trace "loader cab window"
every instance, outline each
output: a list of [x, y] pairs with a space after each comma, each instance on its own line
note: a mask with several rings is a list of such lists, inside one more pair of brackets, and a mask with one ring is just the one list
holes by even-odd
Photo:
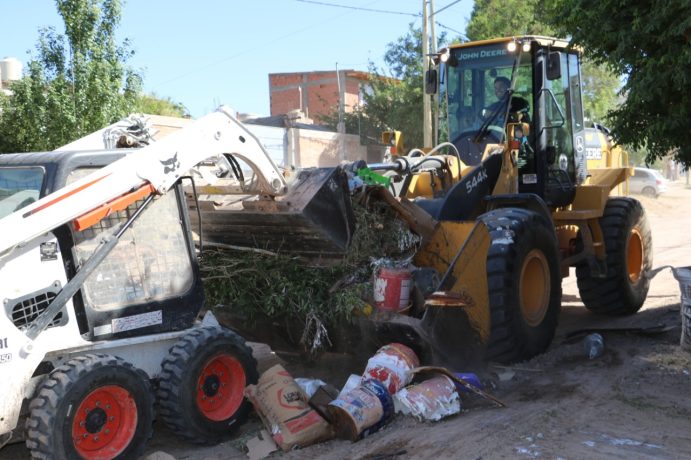
[[517, 57], [516, 52], [508, 52], [506, 42], [469, 48], [456, 48], [451, 50], [452, 57], [446, 67], [448, 122], [449, 139], [458, 148], [464, 163], [471, 165], [477, 164], [481, 161], [487, 145], [506, 143], [506, 124], [522, 116], [524, 121], [528, 120], [533, 107], [532, 86], [533, 82], [530, 52], [521, 52], [520, 66], [514, 67]]
[[574, 185], [584, 180], [586, 175], [585, 156], [585, 135], [580, 90], [580, 75], [577, 55], [559, 52], [560, 77], [551, 80], [545, 76], [540, 95], [540, 106], [542, 113], [540, 136], [538, 141], [539, 147], [544, 153], [547, 161], [547, 179], [545, 197], [550, 205], [561, 206], [570, 203], [573, 197]]
[[[191, 288], [193, 282], [192, 265], [183, 228], [180, 222], [180, 212], [175, 192], [170, 192], [156, 199], [122, 237], [114, 249], [89, 277], [82, 288], [82, 295], [85, 303], [89, 308], [102, 311], [119, 310], [127, 306], [162, 300], [183, 294]], [[94, 226], [80, 232], [74, 231], [73, 236], [75, 242], [74, 257], [78, 264], [84, 263], [97, 247], [102, 236], [114, 232], [142, 203], [136, 202], [125, 210], [112, 214]], [[71, 173], [66, 182], [70, 183], [94, 171], [94, 168], [80, 168]]]
[[0, 219], [38, 200], [42, 186], [44, 175], [44, 169], [37, 167], [9, 167], [0, 169]]

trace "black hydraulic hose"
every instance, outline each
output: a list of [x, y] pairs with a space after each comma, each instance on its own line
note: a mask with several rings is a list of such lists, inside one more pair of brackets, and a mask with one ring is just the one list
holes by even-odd
[[198, 196], [195, 182], [193, 176], [183, 176], [178, 180], [189, 179], [191, 182], [195, 203], [195, 205], [198, 217], [198, 223], [199, 245], [199, 254], [201, 255], [203, 252], [203, 239], [202, 220], [201, 213], [198, 201]]
[[228, 161], [232, 169], [236, 179], [244, 185], [244, 175], [237, 159], [231, 154], [223, 154]]

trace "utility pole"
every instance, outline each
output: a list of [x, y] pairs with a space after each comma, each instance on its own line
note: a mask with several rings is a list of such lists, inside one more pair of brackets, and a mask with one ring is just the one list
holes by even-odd
[[432, 130], [431, 101], [430, 97], [426, 94], [425, 87], [426, 83], [425, 74], [429, 67], [429, 47], [428, 24], [428, 0], [423, 0], [422, 4], [423, 8], [422, 29], [422, 42], [423, 76], [423, 139], [424, 147], [433, 147]]
[[[439, 118], [439, 103], [438, 105], [439, 98], [437, 94], [428, 96], [429, 99], [434, 99], [433, 104], [431, 104], [430, 113], [430, 125], [432, 141], [433, 142], [431, 146], [436, 146], [438, 142], [438, 128], [437, 126]], [[437, 52], [437, 40], [436, 36], [434, 16], [436, 13], [434, 9], [434, 0], [429, 0], [430, 8], [429, 22], [431, 33], [431, 52]], [[429, 59], [427, 61], [429, 64]]]
[[340, 160], [346, 160], [345, 147], [345, 140], [344, 136], [346, 131], [345, 128], [344, 114], [345, 108], [345, 101], [344, 86], [341, 81], [341, 72], [338, 67], [338, 63], [336, 63], [336, 73], [338, 93], [339, 100], [338, 109], [338, 114], [339, 120], [337, 126], [339, 150]]

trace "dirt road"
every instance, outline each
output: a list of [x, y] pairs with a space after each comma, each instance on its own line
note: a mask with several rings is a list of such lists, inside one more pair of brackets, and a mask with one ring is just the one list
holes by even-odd
[[[630, 317], [614, 319], [599, 317], [587, 312], [580, 302], [574, 275], [564, 280], [563, 310], [556, 338], [547, 353], [512, 368], [492, 368], [485, 372], [495, 382], [491, 392], [508, 404], [501, 410], [480, 399], [465, 400], [463, 413], [437, 423], [420, 423], [409, 417], [398, 416], [383, 430], [357, 443], [336, 440], [278, 456], [297, 459], [324, 458], [335, 459], [358, 458], [382, 459], [533, 458], [691, 458], [691, 354], [680, 350], [679, 288], [670, 271], [666, 269], [653, 280], [647, 302], [640, 313]], [[654, 244], [654, 265], [691, 266], [691, 190], [675, 182], [667, 194], [657, 199], [639, 197], [651, 222]], [[246, 458], [240, 449], [259, 429], [259, 423], [252, 419], [233, 440], [218, 446], [201, 448], [180, 443], [164, 428], [159, 426], [147, 452], [160, 459], [166, 458], [164, 452], [177, 459], [202, 460]], [[599, 358], [590, 361], [585, 355], [581, 341], [567, 341], [569, 333], [585, 329], [645, 328], [656, 325], [668, 326], [672, 329], [658, 334], [604, 331], [605, 353]], [[288, 366], [295, 376], [319, 376], [340, 387], [351, 369], [359, 373], [365, 364], [332, 358], [332, 361], [321, 367]], [[26, 449], [20, 444], [0, 450], [0, 460], [29, 458]]]

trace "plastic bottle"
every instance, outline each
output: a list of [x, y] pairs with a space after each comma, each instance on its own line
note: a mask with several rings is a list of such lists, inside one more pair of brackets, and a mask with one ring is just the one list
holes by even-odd
[[584, 342], [584, 349], [586, 354], [588, 355], [589, 359], [593, 359], [601, 356], [604, 350], [604, 339], [600, 334], [596, 333], [592, 333], [585, 337]]

